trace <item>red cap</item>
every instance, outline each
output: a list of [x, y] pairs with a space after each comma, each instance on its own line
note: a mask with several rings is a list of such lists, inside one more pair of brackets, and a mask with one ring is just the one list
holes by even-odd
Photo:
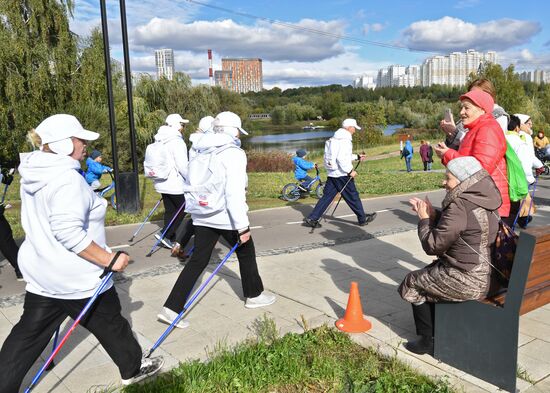
[[493, 110], [494, 106], [494, 100], [491, 95], [482, 90], [474, 89], [460, 96], [460, 100], [469, 99], [477, 106], [484, 110], [486, 114], [491, 114]]

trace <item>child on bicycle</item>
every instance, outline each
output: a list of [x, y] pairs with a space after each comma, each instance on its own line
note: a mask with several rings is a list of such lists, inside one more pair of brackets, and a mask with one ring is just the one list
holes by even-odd
[[85, 178], [87, 182], [93, 190], [97, 190], [101, 186], [100, 179], [103, 173], [112, 172], [112, 168], [101, 164], [102, 158], [101, 152], [97, 150], [93, 150], [89, 157], [86, 160], [87, 169], [85, 174]]
[[296, 156], [292, 158], [295, 166], [295, 172], [294, 170], [295, 177], [299, 182], [304, 191], [309, 191], [309, 187], [313, 179], [313, 178], [308, 175], [307, 172], [317, 166], [315, 163], [306, 160], [303, 158], [307, 155], [307, 151], [304, 149], [300, 149], [296, 151]]

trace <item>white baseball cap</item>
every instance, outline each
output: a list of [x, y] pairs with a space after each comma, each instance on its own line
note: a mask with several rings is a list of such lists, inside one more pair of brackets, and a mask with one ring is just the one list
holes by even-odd
[[342, 128], [353, 127], [357, 129], [357, 130], [361, 130], [361, 127], [359, 127], [356, 120], [348, 118], [349, 119], [345, 119], [342, 123]]
[[211, 130], [213, 121], [214, 121], [214, 117], [210, 116], [206, 116], [206, 117], [201, 118], [198, 125], [198, 131], [204, 133], [205, 133]]
[[237, 129], [241, 133], [248, 135], [248, 132], [243, 129], [241, 120], [239, 116], [234, 113], [229, 111], [225, 111], [218, 114], [214, 120], [213, 127], [221, 127], [219, 128], [231, 127]]
[[44, 120], [35, 128], [35, 132], [40, 136], [42, 145], [48, 144], [48, 147], [55, 153], [65, 155], [70, 155], [73, 150], [73, 144], [70, 138], [73, 137], [88, 141], [93, 141], [99, 138], [100, 134], [95, 132], [84, 129], [76, 117], [68, 114], [57, 114], [49, 117]]
[[185, 119], [179, 114], [172, 114], [168, 115], [165, 121], [165, 122], [168, 126], [175, 127], [179, 128], [183, 122], [183, 124], [185, 124], [189, 123], [189, 120]]

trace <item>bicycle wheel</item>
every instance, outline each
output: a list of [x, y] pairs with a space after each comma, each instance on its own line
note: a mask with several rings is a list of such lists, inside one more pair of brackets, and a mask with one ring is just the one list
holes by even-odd
[[545, 175], [549, 175], [550, 173], [550, 167], [548, 165], [544, 165], [544, 173]]
[[320, 199], [321, 199], [324, 193], [324, 184], [320, 184], [315, 188], [316, 196]]
[[282, 190], [282, 196], [284, 200], [291, 202], [297, 201], [300, 197], [300, 193], [298, 188], [296, 184], [292, 183], [288, 183], [290, 184], [285, 185]]
[[116, 200], [116, 195], [117, 194], [113, 193], [110, 198], [110, 202], [112, 207], [116, 210], [117, 209]]

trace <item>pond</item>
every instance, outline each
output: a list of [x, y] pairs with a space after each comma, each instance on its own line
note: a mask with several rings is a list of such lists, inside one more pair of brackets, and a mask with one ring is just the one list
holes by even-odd
[[[333, 135], [334, 131], [330, 130], [316, 130], [308, 131], [298, 130], [295, 132], [271, 134], [253, 135], [243, 140], [243, 146], [246, 150], [269, 151], [278, 150], [293, 153], [299, 148], [303, 148], [309, 151], [323, 150], [325, 141]], [[397, 130], [404, 127], [400, 124], [393, 124], [387, 126], [384, 130], [384, 135], [391, 135]]]

